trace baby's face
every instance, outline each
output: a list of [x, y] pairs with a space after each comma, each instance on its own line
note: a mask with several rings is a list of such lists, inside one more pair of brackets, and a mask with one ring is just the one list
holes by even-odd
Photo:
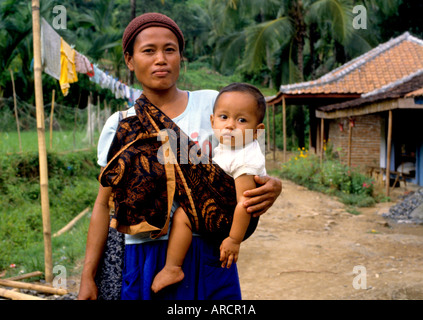
[[226, 92], [221, 94], [216, 103], [214, 113], [211, 117], [211, 123], [215, 135], [222, 144], [234, 147], [237, 146], [242, 146], [252, 141], [256, 138], [256, 129], [260, 129], [263, 124], [259, 124], [257, 120], [257, 103], [255, 99], [251, 94], [242, 92]]

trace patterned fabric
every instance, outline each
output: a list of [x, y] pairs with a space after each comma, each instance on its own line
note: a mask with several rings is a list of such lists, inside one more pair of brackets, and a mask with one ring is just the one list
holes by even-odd
[[95, 281], [98, 288], [98, 300], [121, 300], [122, 274], [124, 264], [125, 243], [124, 234], [120, 233], [115, 229], [109, 228], [106, 244], [103, 255], [96, 274]]
[[[109, 152], [113, 156], [100, 175], [99, 180], [104, 187], [112, 186], [115, 211], [110, 225], [122, 233], [134, 234], [145, 231], [151, 231], [153, 239], [167, 233], [172, 204], [175, 199], [184, 210], [189, 218], [194, 232], [207, 236], [211, 235], [214, 240], [223, 240], [229, 233], [236, 204], [236, 196], [234, 180], [217, 165], [212, 163], [212, 158], [201, 153], [200, 148], [168, 117], [142, 95], [135, 104], [136, 116], [126, 118], [120, 122]], [[245, 239], [254, 231], [258, 219], [253, 219]], [[168, 161], [163, 165], [163, 157], [170, 160], [178, 160], [178, 163]]]

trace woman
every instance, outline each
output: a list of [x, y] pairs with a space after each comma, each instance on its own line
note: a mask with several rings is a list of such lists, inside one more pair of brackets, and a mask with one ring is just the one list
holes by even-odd
[[[123, 34], [123, 48], [127, 67], [134, 72], [143, 89], [143, 93], [149, 101], [174, 121], [181, 129], [202, 146], [212, 132], [209, 119], [217, 92], [209, 90], [189, 92], [178, 89], [176, 85], [179, 76], [180, 66], [184, 44], [184, 39], [181, 31], [174, 21], [161, 14], [149, 13], [140, 16], [131, 21]], [[182, 282], [165, 290], [157, 295], [153, 295], [150, 288], [153, 277], [164, 266], [168, 235], [155, 239], [127, 235], [125, 239], [125, 267], [122, 284], [122, 299], [241, 299], [237, 270], [235, 265], [229, 269], [219, 268], [219, 250], [199, 236], [195, 236], [185, 260], [184, 269], [186, 276]], [[81, 279], [79, 299], [97, 299], [98, 292], [95, 281], [95, 276], [106, 243], [109, 220], [109, 199], [112, 188], [100, 186], [97, 198], [95, 202], [88, 232], [85, 261]], [[251, 214], [258, 216], [264, 213], [274, 202], [282, 189], [280, 180], [268, 177], [256, 177], [256, 183], [262, 186], [246, 192], [245, 196], [250, 198], [245, 204]], [[106, 123], [99, 141], [99, 164], [104, 167], [107, 162], [107, 154], [119, 121], [116, 113]], [[128, 117], [133, 116], [135, 113], [132, 107], [128, 112]]]

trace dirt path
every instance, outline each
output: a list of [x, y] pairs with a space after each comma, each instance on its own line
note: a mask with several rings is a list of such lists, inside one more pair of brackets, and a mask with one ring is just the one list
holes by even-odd
[[308, 190], [289, 181], [283, 181], [283, 192], [274, 205], [261, 219], [257, 231], [242, 246], [238, 263], [243, 299], [415, 299], [423, 299], [423, 225], [400, 225], [388, 222], [381, 216], [393, 203], [379, 204], [375, 207], [362, 209], [360, 215], [353, 215], [345, 211], [345, 205], [328, 196]]

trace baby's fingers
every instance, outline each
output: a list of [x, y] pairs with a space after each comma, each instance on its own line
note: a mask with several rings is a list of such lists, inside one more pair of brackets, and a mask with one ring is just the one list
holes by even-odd
[[233, 254], [230, 254], [228, 257], [227, 262], [227, 266], [225, 267], [229, 269], [231, 266], [233, 262], [234, 258]]

